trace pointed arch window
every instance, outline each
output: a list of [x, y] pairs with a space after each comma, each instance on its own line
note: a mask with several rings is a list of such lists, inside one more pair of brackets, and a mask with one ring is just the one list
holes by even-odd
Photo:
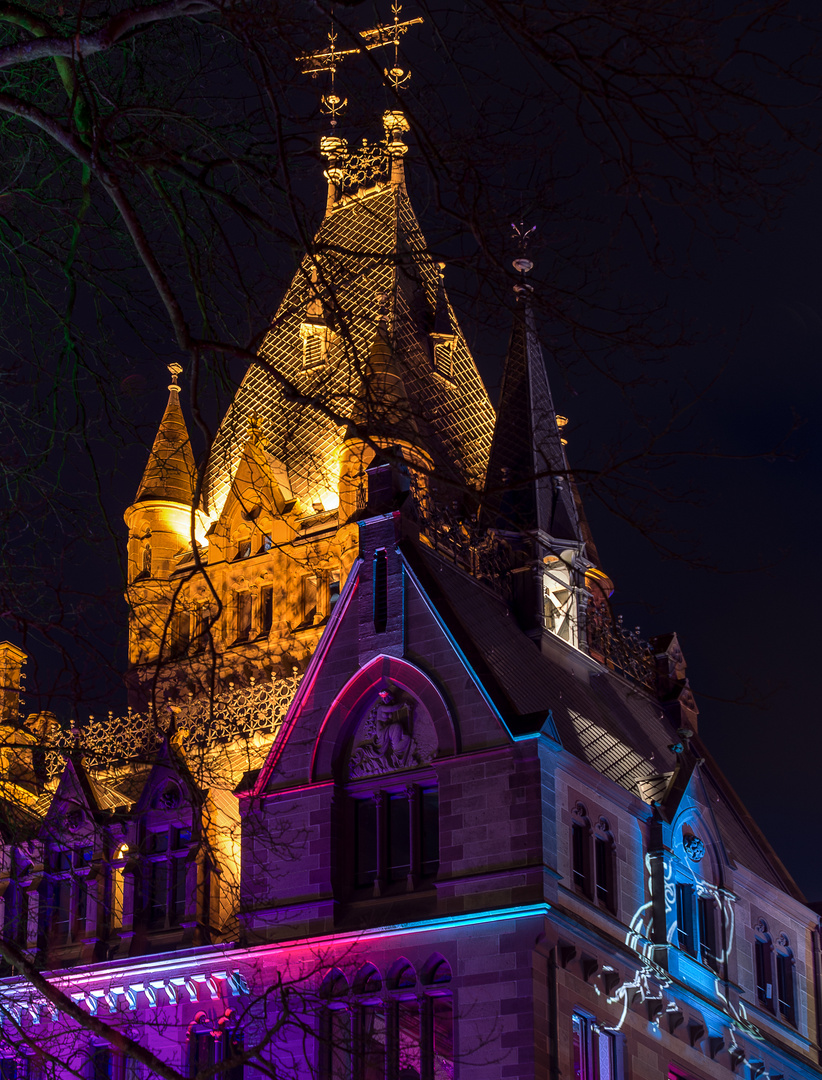
[[615, 851], [614, 840], [608, 820], [601, 816], [594, 829], [594, 879], [597, 904], [613, 914], [616, 912], [615, 874]]
[[792, 1026], [796, 1026], [795, 994], [794, 977], [794, 960], [793, 953], [786, 935], [782, 932], [777, 940], [776, 962], [778, 999], [779, 1011], [783, 1020]]
[[773, 952], [772, 941], [767, 924], [764, 919], [760, 919], [756, 925], [754, 950], [757, 1003], [764, 1008], [772, 1012], [774, 1011], [773, 960]]
[[335, 969], [326, 976], [321, 986], [320, 993], [323, 1004], [321, 1024], [320, 1055], [320, 1073], [324, 1080], [350, 1080], [351, 1076], [352, 1054], [351, 1039], [351, 1017], [348, 999], [349, 985], [341, 970]]
[[571, 838], [571, 853], [572, 877], [574, 888], [588, 899], [592, 899], [592, 883], [590, 841], [590, 824], [585, 805], [578, 801], [572, 811]]

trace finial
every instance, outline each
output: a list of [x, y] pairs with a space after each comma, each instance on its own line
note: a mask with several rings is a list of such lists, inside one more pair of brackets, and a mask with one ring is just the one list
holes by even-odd
[[424, 23], [423, 17], [416, 17], [409, 20], [400, 21], [399, 15], [403, 7], [397, 0], [393, 0], [392, 5], [393, 22], [389, 24], [379, 24], [375, 27], [361, 32], [360, 36], [365, 42], [367, 51], [386, 45], [394, 45], [394, 62], [392, 67], [384, 69], [384, 76], [396, 93], [407, 84], [411, 76], [410, 71], [405, 71], [399, 64], [399, 43], [401, 37], [411, 26]]
[[518, 257], [513, 261], [513, 266], [523, 277], [533, 269], [533, 262], [526, 257], [527, 247], [532, 235], [536, 230], [536, 225], [527, 229], [522, 221], [518, 224], [512, 223], [511, 227], [517, 240]]
[[301, 74], [309, 74], [315, 79], [319, 73], [326, 71], [330, 73], [330, 84], [329, 93], [320, 95], [320, 110], [330, 117], [332, 131], [336, 127], [338, 116], [347, 103], [347, 99], [340, 97], [336, 92], [335, 83], [337, 66], [344, 57], [357, 54], [361, 51], [358, 47], [342, 50], [338, 49], [336, 44], [338, 36], [332, 23], [328, 33], [328, 47], [322, 51], [295, 58], [301, 66]]
[[173, 362], [167, 365], [167, 369], [171, 376], [171, 383], [168, 387], [168, 391], [174, 391], [179, 393], [181, 388], [178, 384], [178, 378], [183, 370], [182, 366], [177, 362]]

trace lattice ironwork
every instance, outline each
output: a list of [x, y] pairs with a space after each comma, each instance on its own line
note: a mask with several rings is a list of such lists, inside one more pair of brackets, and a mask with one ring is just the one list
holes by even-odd
[[180, 705], [174, 703], [158, 710], [156, 717], [148, 713], [131, 712], [119, 717], [91, 718], [84, 727], [58, 736], [47, 752], [47, 769], [50, 777], [59, 776], [64, 766], [64, 754], [80, 749], [89, 767], [102, 768], [124, 762], [151, 761], [166, 734], [173, 728], [187, 752], [207, 752], [215, 747], [261, 736], [273, 736], [279, 730], [298, 687], [301, 677], [296, 667], [290, 677], [273, 677], [269, 680], [251, 680], [249, 684], [239, 687], [232, 684], [212, 698], [202, 696]]
[[390, 159], [384, 144], [369, 142], [364, 139], [361, 145], [348, 153], [340, 169], [339, 186], [342, 195], [353, 195], [359, 191], [375, 187], [379, 184], [387, 182], [390, 171]]
[[653, 692], [657, 690], [657, 673], [654, 651], [651, 645], [643, 639], [638, 628], [630, 629], [624, 625], [622, 615], [614, 619], [606, 607], [592, 606], [586, 615], [586, 634], [589, 652], [594, 658]]
[[[457, 503], [444, 507], [427, 497], [418, 479], [412, 477], [412, 489], [421, 534], [438, 554], [491, 586], [505, 598], [510, 601], [510, 574], [517, 561], [515, 552], [505, 540], [479, 523], [477, 515], [463, 512]], [[615, 619], [607, 605], [590, 604], [585, 608], [583, 643], [590, 655], [599, 662], [655, 693], [657, 689], [657, 671], [654, 650], [650, 643], [643, 639], [638, 628], [630, 629], [624, 625], [622, 615]]]

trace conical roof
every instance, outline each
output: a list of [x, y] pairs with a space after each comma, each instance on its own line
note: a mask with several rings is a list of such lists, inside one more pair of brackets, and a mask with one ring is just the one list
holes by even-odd
[[513, 328], [505, 363], [502, 386], [486, 480], [485, 513], [488, 524], [505, 531], [540, 532], [554, 539], [584, 543], [575, 497], [574, 487], [561, 437], [529, 297], [530, 287], [522, 285], [518, 287]]
[[169, 388], [169, 398], [134, 502], [153, 500], [167, 500], [191, 506], [194, 495], [196, 471], [190, 440], [179, 399], [180, 387], [174, 382]]
[[[255, 413], [264, 421], [271, 453], [286, 466], [292, 492], [307, 503], [316, 491], [334, 487], [334, 472], [351, 418], [366, 421], [375, 440], [397, 439], [391, 409], [362, 408], [377, 401], [380, 382], [389, 376], [372, 362], [375, 316], [384, 309], [383, 345], [390, 350], [393, 387], [402, 386], [408, 402], [407, 415], [435, 466], [459, 482], [480, 486], [484, 478], [495, 414], [464, 338], [455, 323], [451, 375], [435, 371], [432, 334], [438, 305], [439, 269], [428, 251], [404, 187], [386, 182], [337, 202], [327, 215], [282, 302], [260, 352], [260, 361], [250, 366], [216, 435], [206, 477], [210, 513], [220, 513], [236, 470], [250, 417]], [[294, 389], [285, 388], [273, 372], [285, 377]], [[318, 317], [317, 292], [322, 296], [322, 317]]]

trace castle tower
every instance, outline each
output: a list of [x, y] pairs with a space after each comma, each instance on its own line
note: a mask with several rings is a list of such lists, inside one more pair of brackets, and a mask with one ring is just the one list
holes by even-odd
[[[485, 476], [495, 414], [445, 292], [441, 267], [428, 251], [406, 191], [405, 167], [407, 120], [396, 110], [383, 117], [384, 138], [351, 151], [338, 135], [323, 138], [329, 188], [325, 217], [273, 320], [271, 329], [219, 426], [205, 468], [201, 507], [191, 511], [193, 462], [174, 390], [136, 501], [126, 514], [129, 527], [130, 602], [135, 613], [130, 652], [133, 704], [139, 705], [149, 686], [169, 699], [207, 688], [215, 673], [220, 686], [305, 669], [358, 551], [357, 523], [366, 469], [377, 452], [426, 487], [432, 474], [455, 487], [479, 492]], [[192, 514], [202, 526], [196, 558], [192, 545]], [[149, 544], [151, 589], [142, 577]]]

